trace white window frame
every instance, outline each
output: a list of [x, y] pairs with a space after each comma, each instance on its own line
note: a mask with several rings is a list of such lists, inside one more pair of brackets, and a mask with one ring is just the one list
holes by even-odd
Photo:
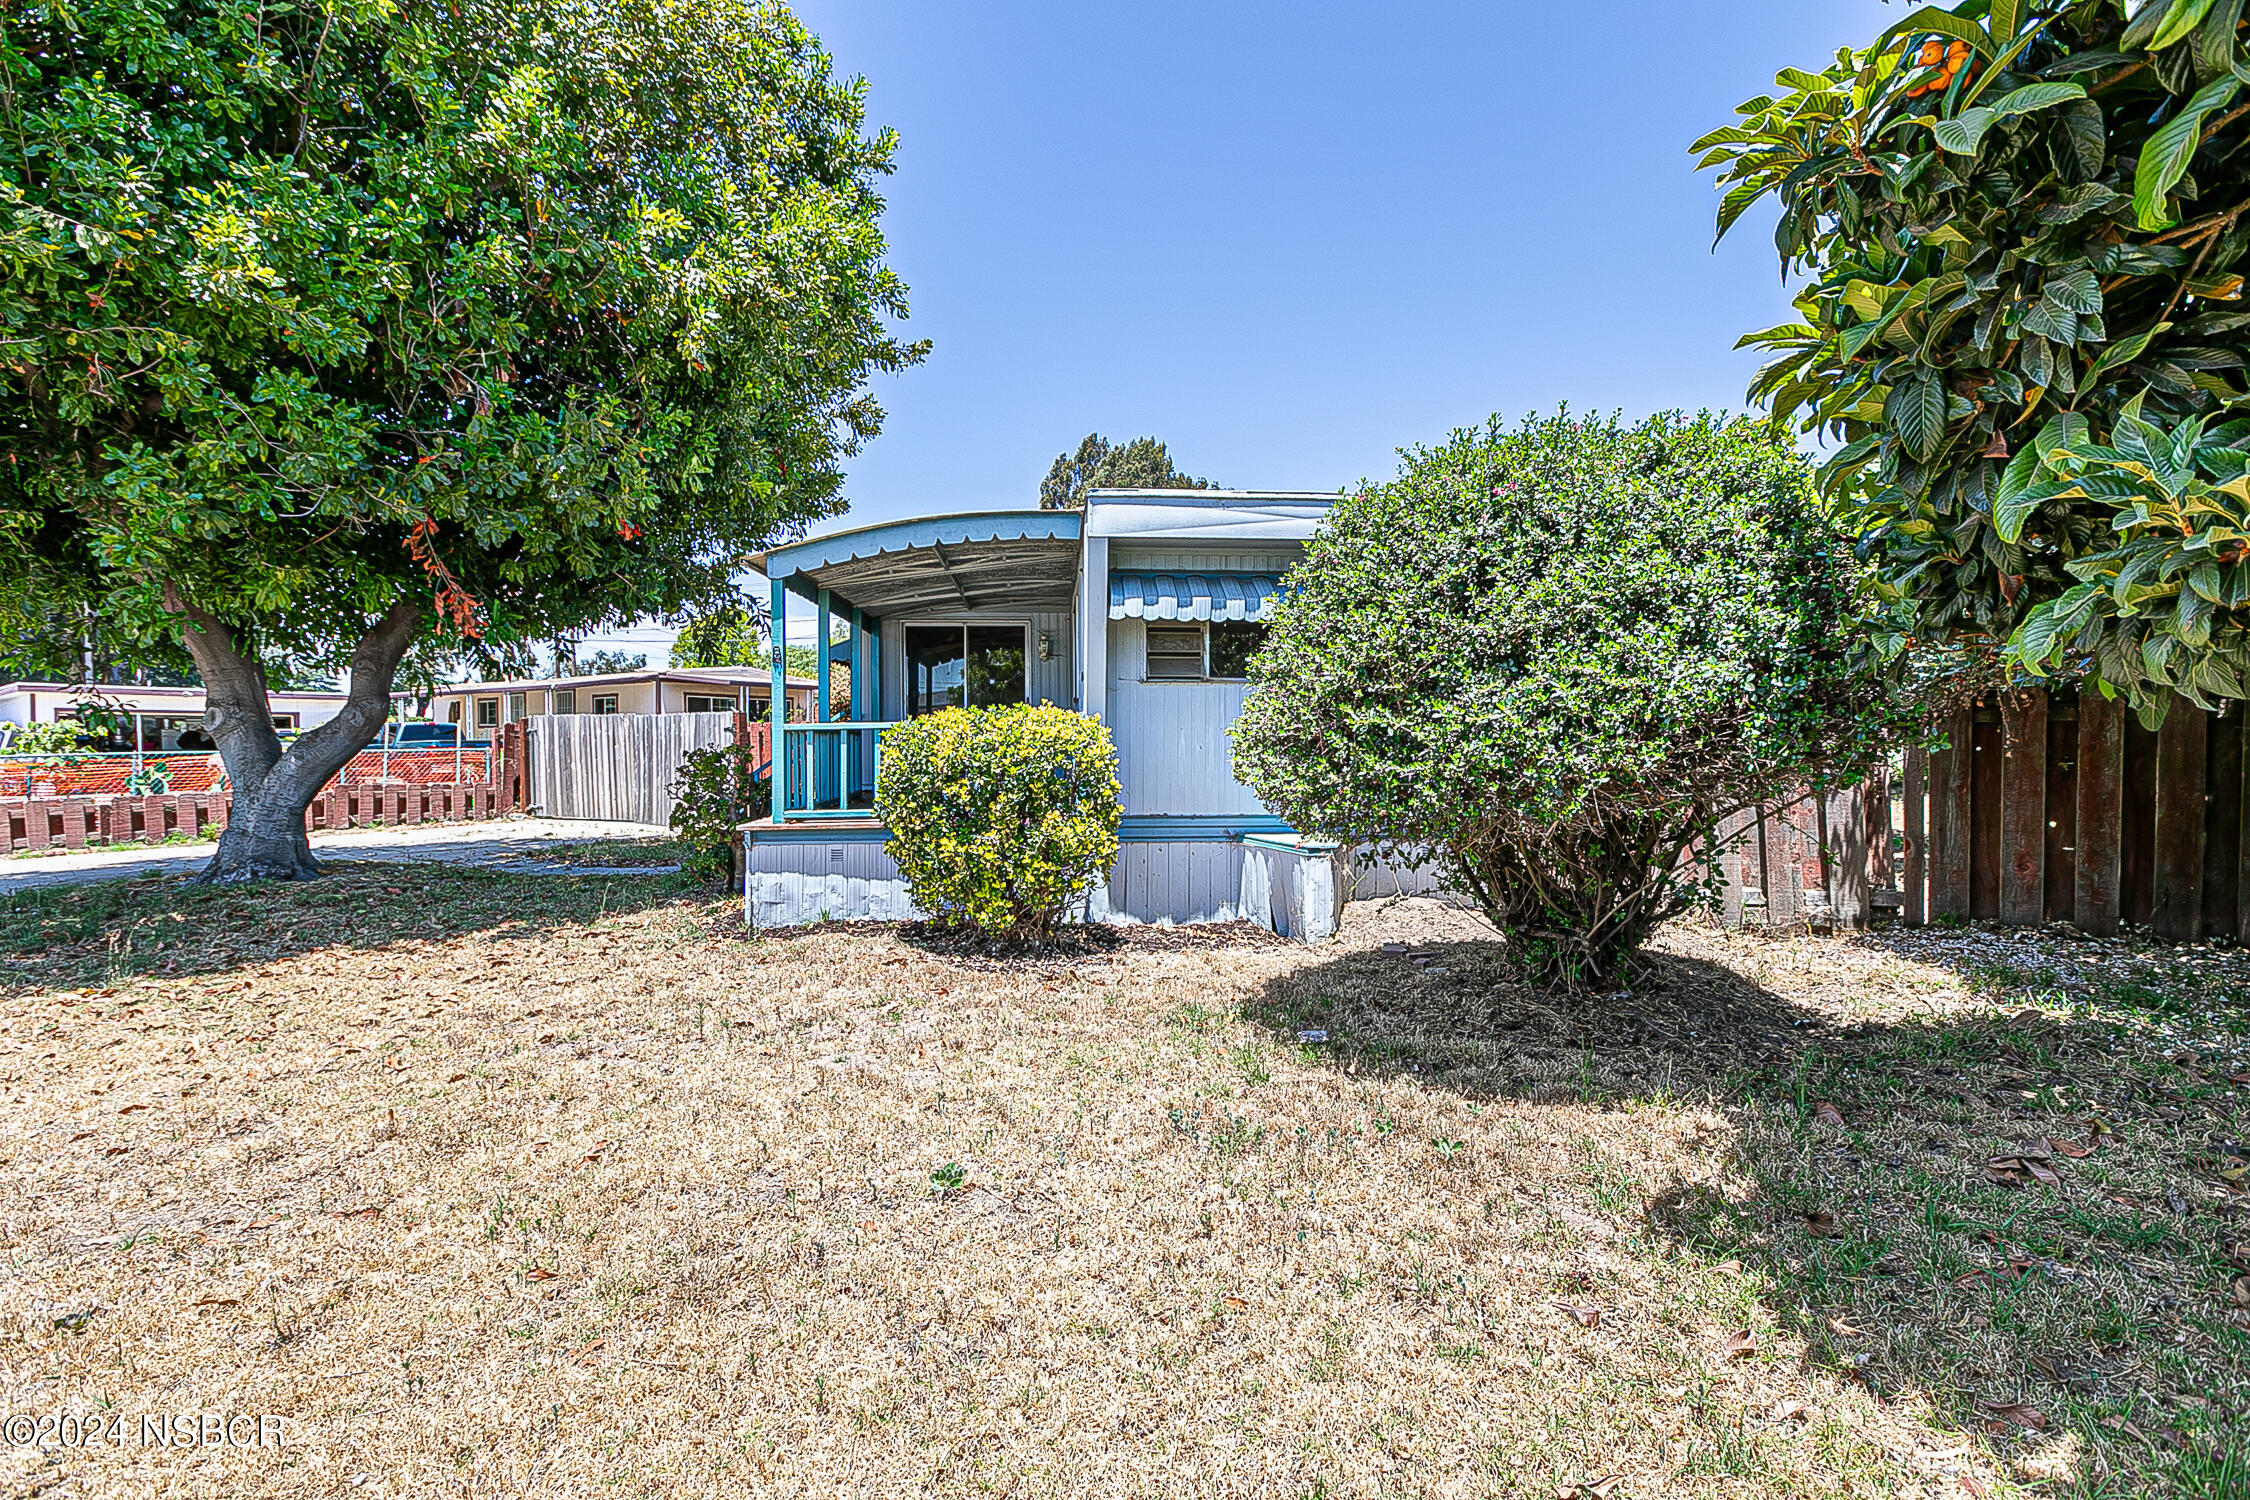
[[614, 693], [592, 695], [591, 701], [592, 705], [590, 712], [595, 715], [606, 715], [613, 716], [619, 713], [618, 694]]

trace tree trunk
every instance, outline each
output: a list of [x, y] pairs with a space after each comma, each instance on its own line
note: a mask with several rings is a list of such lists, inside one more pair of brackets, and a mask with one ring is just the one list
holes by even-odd
[[285, 753], [274, 725], [263, 666], [229, 626], [186, 603], [175, 589], [167, 588], [167, 603], [187, 618], [182, 636], [203, 677], [207, 696], [204, 725], [217, 746], [232, 786], [231, 816], [212, 859], [197, 878], [203, 883], [230, 884], [264, 879], [303, 880], [321, 874], [305, 833], [305, 815], [311, 799], [375, 736], [387, 718], [394, 674], [423, 616], [423, 605], [409, 600], [394, 605], [362, 638], [353, 652], [346, 705], [334, 718], [298, 736]]

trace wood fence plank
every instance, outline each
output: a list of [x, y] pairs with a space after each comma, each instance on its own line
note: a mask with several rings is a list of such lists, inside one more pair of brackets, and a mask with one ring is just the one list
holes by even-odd
[[2002, 850], [2001, 793], [2004, 756], [2002, 719], [1996, 706], [1979, 706], [1974, 715], [1970, 802], [1970, 828], [1969, 913], [1974, 918], [1997, 919], [2001, 916]]
[[2242, 778], [2237, 802], [2242, 810], [2237, 855], [2237, 940], [2250, 945], [2250, 733], [2246, 733], [2242, 757]]
[[2075, 904], [2077, 801], [2076, 785], [2077, 703], [2070, 698], [2059, 702], [2048, 696], [2047, 735], [2045, 865], [2043, 904], [2044, 921], [2073, 921]]
[[2187, 702], [2175, 700], [2160, 732], [2157, 746], [2154, 875], [2150, 924], [2157, 937], [2171, 941], [2192, 941], [2200, 934], [2206, 811], [2207, 715]]
[[2242, 764], [2245, 742], [2242, 716], [2235, 712], [2225, 717], [2207, 717], [2207, 792], [2202, 904], [2199, 936], [2233, 938], [2238, 926], [2238, 863], [2242, 831]]
[[2046, 838], [2047, 726], [2047, 695], [2040, 691], [2003, 694], [1999, 819], [1999, 918], [2016, 926], [2037, 926], [2043, 921]]
[[2097, 936], [2114, 936], [2120, 924], [2124, 749], [2124, 706], [2089, 690], [2080, 696], [2076, 766], [2077, 822], [2074, 925]]
[[1965, 919], [1970, 913], [1970, 796], [1974, 724], [1972, 709], [1960, 709], [1947, 719], [1948, 745], [1930, 756], [1929, 821], [1929, 917]]
[[1834, 793], [1829, 827], [1835, 851], [1831, 866], [1831, 888], [1835, 920], [1839, 928], [1861, 929], [1870, 925], [1870, 808], [1876, 783], [1868, 780]]
[[1911, 926], [1924, 926], [1928, 913], [1926, 885], [1926, 826], [1924, 802], [1928, 775], [1928, 751], [1912, 747], [1904, 754], [1902, 819], [1905, 844], [1902, 921]]

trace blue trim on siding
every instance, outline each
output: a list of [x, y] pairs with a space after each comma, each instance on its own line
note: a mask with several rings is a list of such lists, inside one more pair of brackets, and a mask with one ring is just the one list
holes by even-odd
[[1282, 819], [1268, 815], [1144, 815], [1121, 818], [1120, 839], [1124, 842], [1206, 841], [1234, 840], [1252, 834], [1287, 835], [1293, 832]]
[[924, 518], [864, 527], [775, 548], [748, 561], [771, 580], [855, 560], [939, 545], [1030, 539], [1079, 540], [1084, 520], [1081, 512], [1032, 510], [972, 513]]
[[[784, 825], [771, 827], [746, 827], [742, 829], [745, 844], [806, 844], [885, 843], [888, 838], [888, 830], [870, 816], [860, 825], [843, 827], [825, 826]], [[811, 816], [834, 816], [831, 812]]]
[[[1147, 815], [1121, 818], [1120, 838], [1123, 843], [1232, 841], [1254, 836], [1293, 838], [1293, 832], [1282, 819], [1270, 816], [1227, 816]], [[785, 826], [744, 828], [745, 842], [820, 844], [824, 843], [885, 842], [889, 832], [871, 817], [860, 826]], [[833, 811], [809, 815], [833, 819]]]

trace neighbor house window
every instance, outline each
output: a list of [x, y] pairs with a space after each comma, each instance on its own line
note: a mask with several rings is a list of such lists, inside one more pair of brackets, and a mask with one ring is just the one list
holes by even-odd
[[739, 695], [716, 696], [692, 695], [685, 696], [685, 711], [689, 713], [736, 713], [739, 708]]
[[499, 723], [500, 700], [496, 697], [481, 697], [475, 700], [476, 728], [485, 729], [497, 727]]
[[463, 719], [463, 703], [459, 700], [454, 700], [448, 704], [448, 721], [458, 725]]
[[528, 703], [528, 694], [521, 692], [507, 694], [508, 722], [519, 722], [527, 717]]
[[1026, 702], [1026, 667], [1025, 628], [1020, 625], [912, 625], [904, 628], [908, 714], [926, 714], [950, 707], [1013, 704]]
[[1200, 679], [1205, 676], [1205, 632], [1201, 625], [1181, 627], [1152, 625], [1147, 629], [1146, 678], [1152, 680]]
[[618, 696], [614, 694], [597, 694], [591, 698], [591, 712], [596, 715], [614, 715], [618, 713]]
[[1222, 679], [1246, 679], [1249, 659], [1265, 641], [1268, 626], [1262, 623], [1224, 621], [1211, 624], [1209, 636], [1209, 676]]
[[575, 714], [575, 689], [556, 689], [551, 692], [552, 712], [559, 715]]

